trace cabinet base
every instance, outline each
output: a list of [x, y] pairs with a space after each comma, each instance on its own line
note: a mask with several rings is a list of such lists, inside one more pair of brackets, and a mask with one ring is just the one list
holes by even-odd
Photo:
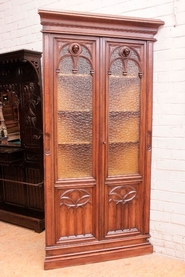
[[80, 253], [80, 252], [73, 255], [63, 255], [61, 258], [61, 255], [57, 256], [48, 256], [45, 258], [44, 267], [45, 270], [58, 268], [72, 266], [85, 264], [101, 262], [112, 260], [120, 259], [138, 256], [149, 254], [153, 254], [153, 246], [148, 242], [143, 245], [135, 246], [129, 246], [121, 248], [108, 249], [100, 251], [95, 251], [88, 253]]
[[[9, 209], [2, 209], [0, 206], [0, 220], [17, 225], [31, 229], [33, 229], [35, 232], [40, 233], [44, 230], [45, 226], [44, 215], [40, 215], [42, 214], [39, 212], [34, 212], [33, 215], [30, 211], [28, 215], [25, 214], [27, 213], [23, 211], [18, 213], [18, 211], [10, 211]], [[13, 210], [13, 208], [11, 209]]]

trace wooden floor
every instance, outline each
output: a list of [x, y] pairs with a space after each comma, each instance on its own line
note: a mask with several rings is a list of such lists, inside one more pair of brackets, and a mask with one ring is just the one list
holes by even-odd
[[146, 277], [144, 276], [153, 277], [185, 277], [185, 262], [180, 261], [156, 254], [148, 255], [139, 257], [106, 262], [65, 268], [46, 271], [43, 270], [44, 254], [45, 233], [43, 232], [39, 234], [27, 229], [2, 222], [0, 222], [0, 277], [46, 277], [44, 276], [53, 277], [127, 277]]

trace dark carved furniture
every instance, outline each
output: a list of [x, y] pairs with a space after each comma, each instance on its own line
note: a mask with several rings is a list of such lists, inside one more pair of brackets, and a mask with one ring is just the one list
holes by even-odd
[[[44, 228], [44, 196], [43, 173], [43, 153], [42, 112], [42, 98], [41, 75], [41, 53], [28, 50], [20, 50], [0, 55], [0, 100], [2, 107], [1, 115], [0, 152], [0, 220], [5, 221], [33, 229], [37, 232], [41, 232]], [[2, 130], [6, 128], [6, 132]]]
[[44, 79], [44, 147], [46, 214], [46, 248], [45, 269], [107, 260], [144, 254], [152, 252], [152, 246], [149, 241], [150, 169], [151, 157], [152, 99], [152, 80], [153, 44], [158, 27], [164, 23], [159, 20], [154, 20], [101, 15], [58, 12], [40, 10], [43, 37]]

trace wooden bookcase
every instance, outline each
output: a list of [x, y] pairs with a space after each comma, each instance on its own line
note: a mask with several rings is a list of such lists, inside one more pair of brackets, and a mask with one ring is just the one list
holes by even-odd
[[41, 20], [43, 36], [44, 112], [44, 149], [46, 212], [46, 248], [45, 269], [95, 262], [151, 253], [153, 248], [149, 241], [150, 177], [151, 155], [152, 117], [152, 76], [154, 36], [159, 28], [164, 22], [157, 20], [142, 19], [107, 15], [67, 12], [56, 12], [39, 10]]

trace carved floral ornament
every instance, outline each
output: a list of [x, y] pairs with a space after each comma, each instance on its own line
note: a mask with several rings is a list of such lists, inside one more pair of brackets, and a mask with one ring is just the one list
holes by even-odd
[[34, 68], [37, 74], [39, 80], [39, 78], [40, 71], [39, 64], [37, 61], [32, 60], [30, 62]]
[[129, 202], [130, 202], [136, 197], [137, 193], [136, 189], [133, 187], [129, 185], [124, 185], [122, 186], [118, 186], [111, 189], [109, 193], [109, 202], [115, 202], [117, 206], [117, 204], [121, 204], [123, 205]]
[[35, 84], [32, 82], [31, 82], [23, 86], [25, 98], [26, 100], [24, 104], [25, 110], [25, 121], [27, 128], [31, 128], [35, 134], [33, 136], [34, 139], [38, 139], [37, 140], [41, 138], [42, 130], [38, 129], [37, 126], [37, 115], [36, 117], [37, 112], [36, 112], [39, 107], [37, 106], [40, 104], [41, 100], [40, 95], [37, 95]]
[[64, 205], [69, 208], [77, 208], [85, 206], [89, 201], [90, 204], [90, 194], [87, 190], [83, 189], [70, 189], [66, 191], [60, 196], [60, 206]]

